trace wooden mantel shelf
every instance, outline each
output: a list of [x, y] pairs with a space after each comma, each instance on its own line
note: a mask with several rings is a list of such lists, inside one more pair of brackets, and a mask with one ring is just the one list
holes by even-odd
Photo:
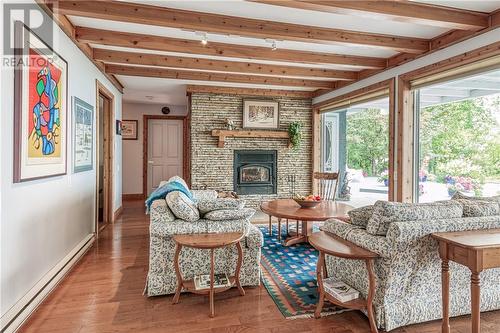
[[253, 138], [265, 138], [288, 139], [288, 147], [292, 147], [289, 139], [289, 135], [287, 131], [279, 131], [257, 130], [221, 130], [213, 129], [211, 135], [219, 138], [218, 143], [218, 148], [223, 148], [225, 143], [225, 138], [228, 137]]

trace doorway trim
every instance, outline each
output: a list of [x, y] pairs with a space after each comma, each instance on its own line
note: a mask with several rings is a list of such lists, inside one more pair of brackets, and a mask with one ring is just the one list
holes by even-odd
[[[115, 104], [115, 97], [112, 92], [105, 87], [97, 78], [96, 80], [96, 109], [98, 112], [99, 104], [99, 96], [102, 95], [109, 99], [109, 111], [107, 114], [103, 114], [105, 128], [105, 132], [109, 133], [108, 144], [107, 143], [108, 148], [104, 149], [104, 157], [105, 161], [108, 160], [103, 171], [105, 175], [106, 182], [103, 187], [108, 190], [104, 192], [104, 199], [106, 203], [107, 210], [104, 211], [105, 219], [109, 223], [113, 223], [115, 215], [113, 211], [114, 183], [113, 179], [114, 175], [113, 169], [114, 161], [114, 134]], [[95, 166], [96, 170], [95, 213], [95, 231], [97, 235], [100, 230], [98, 224], [99, 204], [99, 195], [98, 191], [99, 183], [99, 158], [98, 154], [99, 132], [99, 116], [97, 111], [96, 113], [96, 151]], [[108, 224], [106, 222], [101, 229], [105, 227]]]
[[190, 138], [190, 123], [188, 115], [182, 116], [154, 115], [143, 115], [143, 184], [143, 190], [142, 194], [145, 199], [147, 196], [147, 174], [148, 170], [147, 166], [148, 154], [148, 123], [150, 119], [177, 120], [182, 120], [183, 122], [183, 178], [190, 187], [191, 185], [191, 178], [190, 153], [191, 149]]

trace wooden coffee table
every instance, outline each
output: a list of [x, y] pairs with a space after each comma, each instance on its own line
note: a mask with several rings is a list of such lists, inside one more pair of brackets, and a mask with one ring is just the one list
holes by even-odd
[[[178, 283], [176, 291], [173, 300], [173, 304], [179, 303], [180, 294], [183, 288], [187, 291], [199, 294], [208, 294], [210, 306], [210, 317], [214, 317], [215, 313], [214, 308], [214, 294], [225, 291], [236, 285], [242, 297], [245, 293], [240, 283], [239, 276], [242, 263], [242, 248], [240, 242], [244, 235], [243, 233], [204, 233], [202, 234], [194, 234], [176, 235], [172, 238], [176, 242], [176, 246], [174, 260], [174, 266]], [[210, 288], [197, 290], [193, 279], [183, 280], [179, 265], [179, 257], [182, 247], [188, 247], [200, 249], [210, 249]], [[224, 287], [214, 288], [214, 250], [217, 248], [227, 247], [235, 243], [238, 251], [238, 259], [234, 276], [229, 276], [230, 283], [230, 287]]]
[[332, 201], [323, 201], [314, 208], [303, 208], [296, 203], [293, 199], [279, 199], [262, 203], [260, 209], [265, 213], [269, 215], [269, 232], [272, 236], [272, 229], [271, 218], [273, 216], [278, 218], [278, 240], [280, 240], [281, 228], [281, 219], [290, 219], [300, 221], [302, 225], [301, 231], [297, 230], [297, 232], [292, 234], [284, 241], [284, 245], [288, 246], [299, 243], [307, 242], [313, 231], [313, 223], [316, 221], [325, 221], [331, 218], [335, 218], [346, 219], [348, 210], [349, 211], [353, 208], [349, 205]]
[[[320, 318], [325, 298], [332, 303], [342, 307], [360, 310], [365, 309], [367, 310], [371, 333], [378, 333], [372, 304], [376, 289], [376, 285], [373, 263], [375, 259], [378, 255], [355, 244], [328, 232], [321, 231], [313, 234], [309, 239], [310, 244], [319, 251], [319, 255], [316, 269], [319, 297], [319, 299], [315, 313], [315, 318]], [[327, 278], [327, 273], [325, 259], [326, 254], [346, 259], [359, 260], [365, 261], [369, 279], [368, 296], [366, 300], [360, 296], [359, 298], [344, 303], [325, 292], [322, 279]]]
[[439, 242], [439, 254], [442, 261], [442, 311], [443, 315], [442, 326], [442, 333], [450, 333], [449, 314], [449, 304], [450, 300], [449, 289], [450, 280], [449, 265], [450, 260], [468, 267], [471, 271], [471, 303], [472, 325], [472, 333], [480, 333], [480, 272], [486, 269], [496, 268], [500, 267], [500, 229], [486, 229], [482, 230], [433, 233], [431, 236]]

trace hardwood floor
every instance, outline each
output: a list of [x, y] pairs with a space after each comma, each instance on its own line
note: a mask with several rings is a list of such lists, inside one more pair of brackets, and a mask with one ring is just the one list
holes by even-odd
[[[353, 311], [317, 319], [304, 319], [290, 320], [284, 319], [263, 286], [256, 288], [245, 288], [246, 296], [240, 297], [236, 288], [216, 296], [215, 306], [216, 316], [212, 319], [208, 317], [208, 297], [182, 293], [179, 304], [171, 305], [172, 296], [148, 298], [142, 295], [148, 267], [148, 219], [144, 214], [143, 202], [134, 202], [126, 201], [124, 205], [123, 215], [114, 225], [104, 229], [99, 240], [21, 328], [20, 332], [54, 333], [63, 332], [100, 332], [183, 332], [228, 332], [321, 332], [354, 333], [369, 332], [369, 325], [366, 317], [359, 312]], [[481, 314], [483, 333], [500, 333], [500, 310]], [[399, 333], [415, 333], [440, 332], [440, 320], [428, 323], [416, 325], [392, 331]], [[470, 316], [451, 319], [452, 332], [470, 332]]]

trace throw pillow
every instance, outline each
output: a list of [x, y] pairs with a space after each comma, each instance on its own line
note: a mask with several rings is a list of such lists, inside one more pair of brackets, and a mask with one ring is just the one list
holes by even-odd
[[179, 191], [169, 192], [166, 197], [166, 201], [170, 209], [175, 216], [179, 219], [185, 220], [191, 222], [199, 220], [200, 216], [198, 209], [193, 201], [190, 199], [183, 193]]
[[453, 200], [448, 200], [429, 203], [403, 203], [395, 202], [377, 201], [374, 206], [374, 211], [372, 216], [368, 222], [366, 229], [367, 232], [373, 235], [386, 235], [388, 229], [392, 222], [414, 221], [421, 220], [441, 219], [454, 218], [458, 218], [462, 217], [463, 209], [461, 204]]
[[255, 214], [255, 210], [250, 208], [245, 208], [238, 210], [229, 210], [225, 209], [219, 210], [214, 210], [206, 214], [205, 214], [204, 218], [208, 220], [216, 221], [231, 220], [245, 219], [249, 219]]
[[205, 214], [211, 211], [218, 210], [237, 210], [242, 209], [245, 205], [245, 201], [237, 199], [227, 198], [219, 198], [215, 200], [200, 200], [197, 202], [200, 213]]
[[495, 201], [478, 200], [458, 199], [453, 199], [463, 205], [463, 217], [480, 217], [487, 216], [500, 215], [500, 203]]
[[170, 182], [175, 181], [183, 185], [186, 189], [187, 190], [189, 191], [190, 189], [185, 181], [182, 177], [178, 176], [174, 176], [172, 177], [167, 181]]
[[374, 206], [372, 205], [368, 205], [370, 206], [366, 206], [354, 209], [348, 212], [350, 219], [351, 224], [358, 226], [360, 226], [366, 229], [368, 222], [372, 215], [374, 210]]

